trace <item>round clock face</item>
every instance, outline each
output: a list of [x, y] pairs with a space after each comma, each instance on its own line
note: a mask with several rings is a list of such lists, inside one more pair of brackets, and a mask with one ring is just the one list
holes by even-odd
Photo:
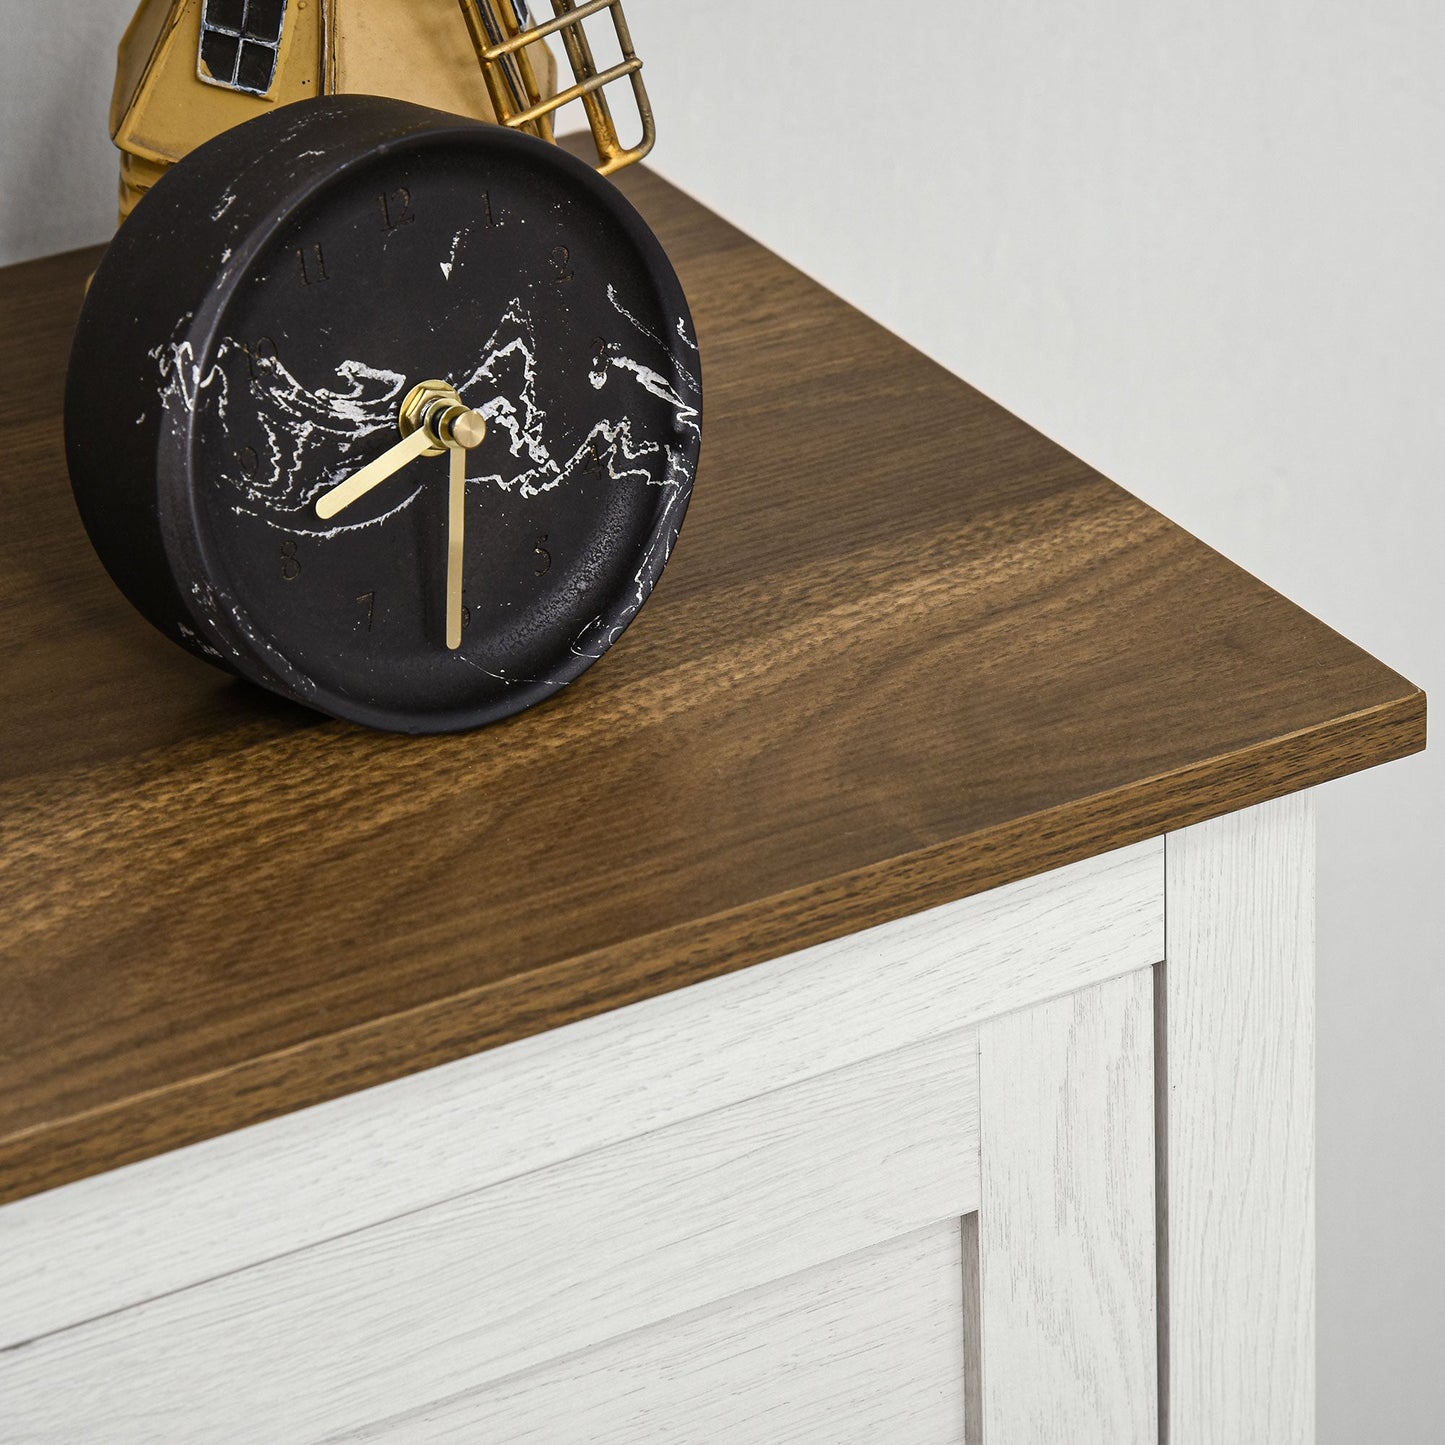
[[[345, 124], [347, 104], [340, 98], [291, 109], [325, 114], [276, 145], [291, 162], [292, 202], [279, 220], [250, 194], [276, 185], [253, 167], [216, 189], [200, 245], [226, 253], [199, 307], [152, 319], [140, 368], [159, 423], [150, 470], [165, 562], [186, 615], [173, 619], [182, 640], [274, 689], [345, 718], [410, 731], [454, 730], [505, 716], [556, 692], [610, 647], [647, 598], [670, 552], [688, 502], [700, 444], [700, 367], [685, 301], [659, 246], [616, 188], [567, 155], [530, 138], [399, 107], [412, 129], [401, 138]], [[469, 446], [401, 447], [403, 405], [422, 382], [445, 383]], [[124, 587], [126, 565], [107, 556], [106, 518], [87, 514], [90, 449], [75, 428], [96, 430], [96, 400], [80, 405], [84, 319], [69, 394], [72, 471], [92, 537]], [[142, 306], [164, 314], [164, 255], [151, 258]], [[328, 507], [365, 468], [390, 473], [333, 511]], [[137, 285], [129, 266], [98, 272], [94, 289]], [[224, 215], [238, 199], [250, 202], [230, 233]]]

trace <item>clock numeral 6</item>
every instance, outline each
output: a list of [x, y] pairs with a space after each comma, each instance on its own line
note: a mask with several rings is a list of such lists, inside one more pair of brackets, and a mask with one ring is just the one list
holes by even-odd
[[552, 278], [555, 283], [560, 285], [571, 282], [574, 277], [573, 271], [569, 269], [570, 251], [566, 245], [557, 245], [551, 252], [550, 261], [554, 274]]
[[412, 205], [411, 193], [407, 187], [401, 186], [392, 192], [382, 194], [377, 198], [382, 217], [382, 227], [384, 231], [391, 232], [402, 226], [412, 224], [415, 220]]
[[299, 577], [301, 569], [297, 554], [297, 542], [288, 538], [280, 544], [281, 570], [282, 578], [287, 581], [293, 581]]
[[322, 244], [317, 242], [308, 247], [303, 246], [297, 249], [301, 278], [304, 285], [309, 286], [323, 283], [329, 279]]
[[548, 534], [541, 534], [534, 549], [537, 560], [534, 566], [534, 575], [541, 577], [549, 572], [553, 561], [551, 553], [544, 545], [548, 540]]

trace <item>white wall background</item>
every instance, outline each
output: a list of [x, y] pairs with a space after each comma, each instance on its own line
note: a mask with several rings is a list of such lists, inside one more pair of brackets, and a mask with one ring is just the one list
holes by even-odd
[[[1445, 99], [1445, 6], [1431, 0], [917, 0], [835, 0], [831, 7], [767, 0], [626, 0], [662, 129], [656, 165], [702, 199], [1050, 435], [1442, 698], [1445, 691]], [[1445, 1407], [1445, 748], [1327, 788], [1320, 804], [1319, 1408], [1321, 1445], [1439, 1445]], [[115, 45], [135, 0], [0, 1], [0, 263], [103, 239], [113, 223], [115, 162], [104, 132]], [[831, 17], [826, 31], [807, 24], [809, 10]]]

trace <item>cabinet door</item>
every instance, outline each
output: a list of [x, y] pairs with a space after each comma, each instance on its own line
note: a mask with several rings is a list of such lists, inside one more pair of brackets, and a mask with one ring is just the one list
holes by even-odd
[[470, 1445], [480, 1441], [552, 1445], [663, 1441], [671, 1445], [837, 1445], [840, 1440], [908, 1445], [935, 1445], [962, 1440], [964, 1427], [962, 1244], [958, 1222], [949, 1220], [813, 1268], [427, 1408], [385, 1420], [349, 1439], [385, 1445]]

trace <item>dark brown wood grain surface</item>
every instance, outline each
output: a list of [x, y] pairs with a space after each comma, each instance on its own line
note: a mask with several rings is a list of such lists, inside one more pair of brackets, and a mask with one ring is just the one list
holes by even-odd
[[1412, 685], [654, 176], [637, 172], [623, 182], [660, 234], [689, 291], [703, 348], [707, 390], [704, 459], [681, 545], [653, 601], [617, 648], [555, 702], [473, 735], [419, 740], [379, 735], [309, 715], [192, 660], [152, 630], [116, 593], [89, 548], [67, 490], [58, 411], [69, 334], [94, 251], [0, 271], [0, 1200], [8, 1200], [471, 1053], [1419, 750], [1425, 742], [1425, 698]]

